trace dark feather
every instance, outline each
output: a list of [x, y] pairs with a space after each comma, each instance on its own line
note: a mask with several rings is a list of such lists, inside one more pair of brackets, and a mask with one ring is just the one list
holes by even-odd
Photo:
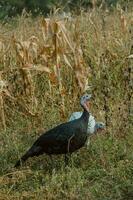
[[87, 139], [87, 130], [88, 124], [89, 114], [84, 108], [84, 111], [81, 117], [78, 119], [68, 122], [61, 124], [41, 135], [35, 142], [32, 146], [22, 158], [16, 163], [15, 167], [18, 167], [21, 163], [22, 162], [26, 161], [29, 157], [38, 156], [44, 153], [49, 154], [64, 154], [71, 153], [81, 148], [85, 143]]

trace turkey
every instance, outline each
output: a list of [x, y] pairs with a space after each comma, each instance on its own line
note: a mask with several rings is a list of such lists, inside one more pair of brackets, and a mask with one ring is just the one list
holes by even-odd
[[[93, 117], [91, 113], [90, 114], [88, 122], [87, 135], [88, 137], [86, 143], [86, 147], [88, 147], [90, 143], [90, 138], [89, 140], [90, 136], [91, 136], [95, 134], [100, 131], [104, 130], [105, 128], [105, 124], [102, 122], [96, 122], [94, 117]], [[72, 113], [72, 114], [69, 119], [69, 121], [72, 121], [81, 117], [82, 113], [83, 112], [76, 112]]]
[[[90, 114], [88, 122], [88, 126], [87, 131], [88, 136], [89, 136], [95, 133], [100, 130], [103, 130], [105, 128], [105, 124], [102, 122], [96, 122], [94, 116], [92, 116], [91, 112]], [[73, 112], [68, 121], [70, 121], [80, 118], [82, 114], [82, 112]]]
[[72, 121], [61, 124], [57, 126], [43, 134], [37, 139], [29, 150], [19, 159], [15, 165], [15, 167], [18, 167], [30, 157], [38, 156], [44, 153], [49, 154], [47, 155], [58, 154], [65, 154], [65, 155], [73, 152], [79, 149], [85, 145], [87, 138], [87, 131], [89, 116], [89, 102], [91, 98], [91, 95], [86, 94], [81, 97], [80, 102], [81, 105], [84, 110], [80, 118], [76, 119]]

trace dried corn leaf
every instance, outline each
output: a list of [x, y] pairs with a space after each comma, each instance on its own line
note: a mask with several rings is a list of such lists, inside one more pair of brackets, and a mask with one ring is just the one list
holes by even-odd
[[132, 54], [127, 57], [129, 59], [133, 59], [133, 54]]
[[0, 42], [0, 51], [1, 53], [4, 49], [4, 47], [5, 47], [3, 42], [1, 40]]
[[40, 64], [36, 65], [30, 64], [26, 64], [28, 65], [24, 65], [26, 66], [21, 69], [29, 70], [33, 70], [45, 72], [50, 73], [51, 72], [50, 68], [47, 67]]
[[72, 68], [72, 66], [69, 61], [66, 55], [64, 53], [63, 56], [65, 62], [68, 66]]

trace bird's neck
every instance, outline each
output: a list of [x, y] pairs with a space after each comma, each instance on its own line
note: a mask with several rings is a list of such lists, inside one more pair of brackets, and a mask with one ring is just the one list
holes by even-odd
[[89, 119], [90, 114], [85, 108], [81, 117], [83, 119], [86, 121], [87, 121], [87, 124]]

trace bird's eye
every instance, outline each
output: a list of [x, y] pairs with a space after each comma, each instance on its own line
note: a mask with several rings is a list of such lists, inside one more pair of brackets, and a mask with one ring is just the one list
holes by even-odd
[[90, 96], [86, 95], [86, 99], [90, 98], [88, 97]]

